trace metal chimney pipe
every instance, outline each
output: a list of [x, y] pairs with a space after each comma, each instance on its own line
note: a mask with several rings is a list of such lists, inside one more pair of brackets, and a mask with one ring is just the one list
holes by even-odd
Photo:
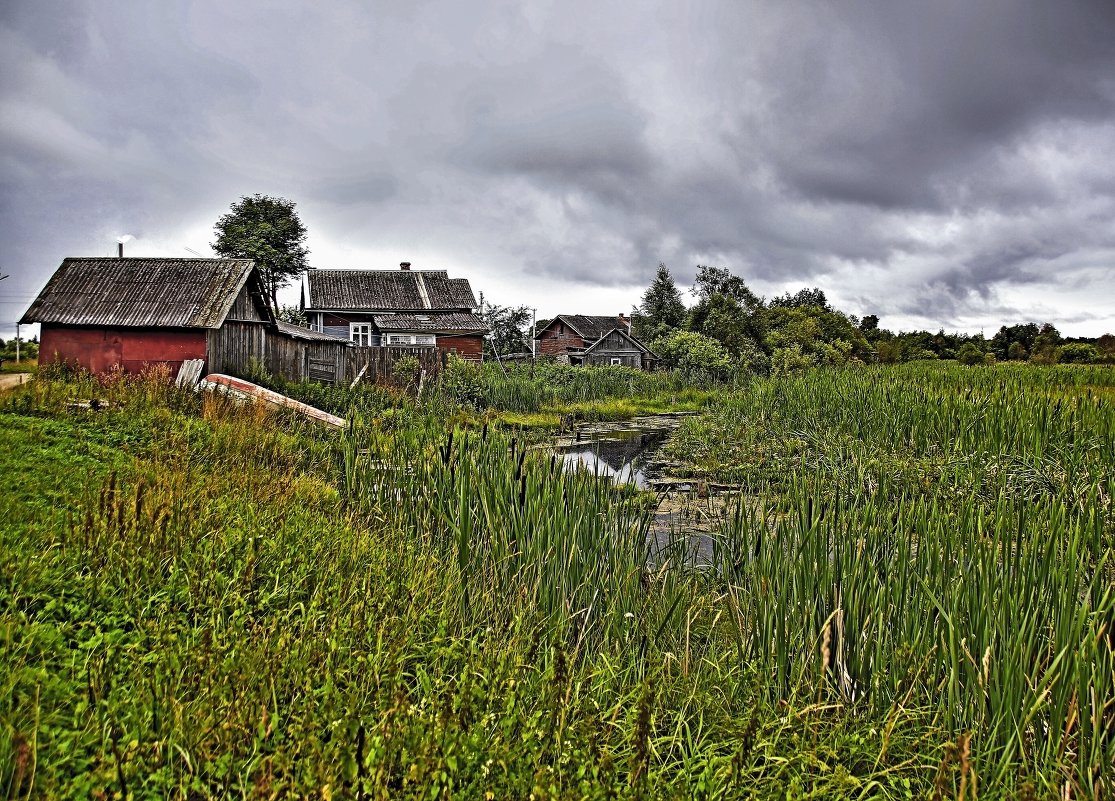
[[124, 254], [124, 242], [118, 242], [118, 258], [123, 258]]

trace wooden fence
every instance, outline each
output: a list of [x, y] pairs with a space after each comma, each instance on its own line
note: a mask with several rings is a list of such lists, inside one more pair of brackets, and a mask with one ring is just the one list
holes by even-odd
[[361, 381], [374, 382], [390, 378], [393, 366], [401, 357], [414, 356], [430, 377], [442, 369], [440, 351], [433, 347], [356, 347], [342, 341], [336, 342], [297, 338], [277, 331], [262, 323], [228, 321], [221, 328], [208, 333], [208, 372], [243, 376], [247, 374], [253, 361], [272, 375], [294, 382], [313, 381], [324, 383], [352, 383], [359, 375]]

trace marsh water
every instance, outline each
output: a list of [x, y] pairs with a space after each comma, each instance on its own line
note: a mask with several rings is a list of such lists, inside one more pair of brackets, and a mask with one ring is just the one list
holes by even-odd
[[676, 554], [693, 566], [708, 566], [713, 562], [715, 533], [724, 515], [729, 496], [709, 491], [701, 484], [670, 476], [670, 464], [661, 458], [661, 450], [685, 415], [657, 415], [621, 422], [581, 426], [571, 435], [557, 439], [552, 445], [559, 453], [567, 470], [583, 470], [618, 484], [629, 484], [641, 490], [656, 491], [658, 502], [648, 536], [651, 562], [658, 563]]
[[582, 469], [599, 476], [607, 478], [618, 484], [631, 484], [640, 489], [650, 489], [649, 476], [650, 458], [665, 442], [668, 436], [667, 431], [632, 431], [612, 434], [607, 438], [588, 439], [568, 445], [562, 452], [562, 460], [567, 470]]

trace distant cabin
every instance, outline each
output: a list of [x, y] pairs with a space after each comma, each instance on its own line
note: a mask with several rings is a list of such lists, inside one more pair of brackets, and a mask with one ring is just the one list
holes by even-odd
[[617, 316], [557, 315], [538, 332], [538, 352], [555, 358], [559, 361], [573, 365], [603, 365], [624, 366], [647, 370], [653, 369], [659, 358], [630, 334], [630, 319], [621, 314]]

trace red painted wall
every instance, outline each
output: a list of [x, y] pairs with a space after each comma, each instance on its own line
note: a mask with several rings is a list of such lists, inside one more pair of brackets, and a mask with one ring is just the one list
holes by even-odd
[[94, 373], [110, 372], [117, 364], [126, 372], [139, 372], [146, 365], [166, 362], [174, 371], [187, 359], [206, 359], [206, 334], [205, 330], [179, 329], [120, 329], [85, 327], [65, 327], [43, 324], [40, 333], [40, 364], [59, 360], [82, 367]]
[[450, 352], [455, 350], [457, 355], [464, 359], [474, 361], [483, 361], [483, 337], [478, 335], [463, 335], [459, 336], [437, 336], [436, 344], [439, 351]]

